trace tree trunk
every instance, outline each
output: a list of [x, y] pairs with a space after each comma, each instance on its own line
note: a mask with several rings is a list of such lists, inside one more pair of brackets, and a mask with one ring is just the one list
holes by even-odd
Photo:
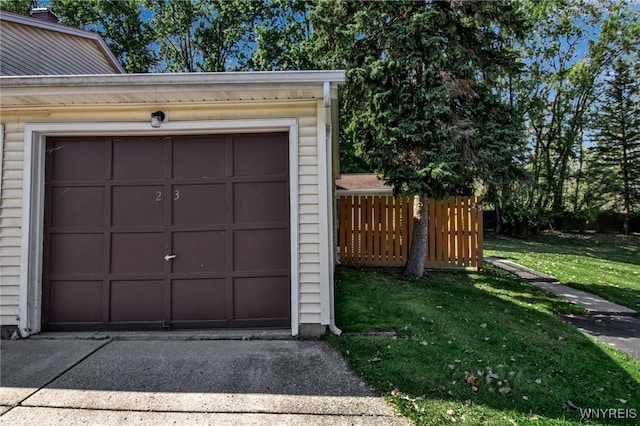
[[424, 274], [428, 238], [427, 234], [428, 226], [428, 196], [422, 195], [415, 198], [414, 207], [414, 223], [412, 243], [404, 273], [407, 275], [422, 277]]
[[495, 227], [495, 233], [500, 236], [503, 232], [502, 219], [502, 210], [498, 202], [496, 200], [494, 209], [495, 211], [495, 218], [496, 222]]

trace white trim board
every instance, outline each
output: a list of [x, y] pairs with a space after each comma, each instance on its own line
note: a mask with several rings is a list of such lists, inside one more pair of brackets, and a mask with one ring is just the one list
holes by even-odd
[[26, 123], [24, 129], [24, 150], [22, 218], [21, 258], [19, 289], [19, 328], [22, 335], [26, 336], [41, 331], [42, 307], [42, 272], [44, 225], [44, 174], [45, 142], [47, 136], [105, 136], [139, 136], [185, 134], [209, 134], [288, 131], [289, 136], [290, 232], [291, 262], [291, 332], [295, 337], [299, 332], [299, 255], [298, 232], [299, 228], [298, 193], [299, 189], [298, 162], [298, 141], [299, 133], [298, 118], [276, 118], [278, 119], [218, 120], [188, 121], [163, 123], [161, 128], [150, 128], [149, 122], [48, 123]]

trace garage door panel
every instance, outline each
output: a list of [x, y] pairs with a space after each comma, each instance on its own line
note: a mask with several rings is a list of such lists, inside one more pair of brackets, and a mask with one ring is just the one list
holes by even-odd
[[45, 252], [43, 313], [47, 329], [157, 328], [160, 324], [179, 327], [204, 326], [287, 326], [290, 316], [289, 142], [288, 133], [205, 136], [88, 138], [82, 137], [48, 138], [46, 168]]
[[173, 225], [224, 225], [226, 218], [225, 193], [225, 184], [186, 185], [175, 185], [172, 187], [173, 215]]
[[52, 274], [103, 274], [103, 234], [90, 234], [51, 234], [51, 249], [50, 266]]
[[164, 248], [163, 250], [164, 237], [162, 233], [121, 233], [112, 235], [111, 254], [111, 272], [115, 274], [134, 273], [163, 273], [164, 267]]
[[80, 140], [65, 139], [47, 144], [47, 153], [51, 158], [52, 171], [51, 175], [54, 180], [68, 181], [71, 180], [95, 180], [99, 181], [105, 179], [105, 144], [104, 140]]
[[274, 222], [282, 222], [286, 221], [288, 217], [289, 201], [289, 188], [287, 182], [254, 182], [250, 183], [238, 183], [234, 184], [234, 223], [238, 224]]
[[111, 308], [110, 313], [111, 321], [162, 321], [163, 317], [163, 292], [164, 282], [161, 280], [151, 280], [147, 281], [139, 280], [133, 281], [113, 281], [111, 284]]
[[51, 281], [49, 285], [49, 320], [56, 322], [98, 322], [102, 320], [101, 316], [102, 308], [102, 281]]
[[219, 279], [206, 279], [172, 280], [172, 319], [176, 321], [224, 320], [226, 316], [226, 302], [225, 298], [226, 292], [226, 280], [223, 278]]
[[193, 273], [216, 272], [225, 272], [226, 249], [225, 244], [225, 231], [215, 231], [201, 232], [177, 232], [173, 234], [173, 254], [177, 255], [172, 261], [172, 268], [174, 273]]
[[202, 178], [221, 177], [225, 176], [226, 164], [226, 141], [224, 136], [212, 136], [208, 137], [183, 139], [176, 139], [173, 144], [173, 178]]
[[289, 288], [289, 280], [287, 276], [273, 277], [239, 278], [234, 279], [234, 314], [236, 319], [277, 318], [287, 318], [289, 314], [289, 305], [290, 301]]
[[112, 226], [128, 226], [132, 227], [153, 226], [162, 226], [164, 223], [164, 215], [165, 211], [164, 204], [164, 186], [154, 186], [128, 186], [114, 187], [112, 190]]
[[248, 135], [236, 136], [234, 140], [234, 166], [233, 168], [235, 176], [288, 176], [288, 141], [286, 137], [280, 134], [265, 134], [263, 135]]
[[165, 145], [156, 139], [151, 140], [115, 140], [113, 143], [113, 152], [112, 167], [114, 179], [160, 179], [164, 177], [166, 161], [165, 160]]
[[104, 187], [76, 187], [66, 186], [53, 188], [51, 192], [51, 204], [52, 208], [51, 213], [51, 227], [58, 227], [75, 228], [80, 227], [103, 227], [105, 217], [104, 206]]
[[286, 229], [256, 229], [252, 230], [236, 230], [234, 234], [234, 271], [284, 270], [288, 268], [289, 263], [288, 248], [288, 233]]

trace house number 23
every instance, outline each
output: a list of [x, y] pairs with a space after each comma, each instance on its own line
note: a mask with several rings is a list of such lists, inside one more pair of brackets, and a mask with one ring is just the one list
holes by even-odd
[[[162, 201], [163, 199], [163, 195], [161, 191], [156, 191], [155, 196], [155, 201], [158, 202]], [[174, 190], [172, 199], [175, 201], [179, 200], [180, 198], [180, 191], [178, 190]]]

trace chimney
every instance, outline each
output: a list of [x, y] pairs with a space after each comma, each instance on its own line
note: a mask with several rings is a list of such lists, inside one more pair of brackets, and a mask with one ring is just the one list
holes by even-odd
[[47, 8], [38, 7], [31, 10], [31, 17], [54, 23], [58, 23], [59, 19], [52, 11]]

